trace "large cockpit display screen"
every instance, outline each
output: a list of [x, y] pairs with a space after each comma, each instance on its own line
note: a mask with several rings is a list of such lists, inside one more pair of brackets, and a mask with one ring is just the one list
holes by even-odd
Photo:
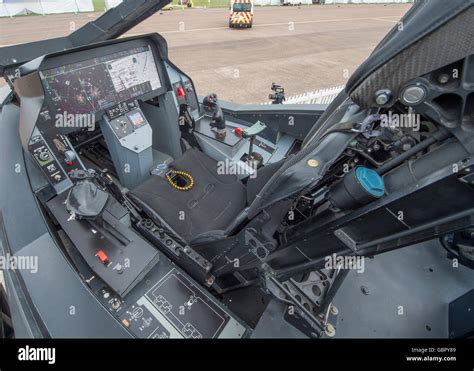
[[77, 114], [78, 113], [96, 113], [117, 104], [140, 96], [162, 87], [162, 85], [151, 47], [147, 45], [124, 51], [42, 71], [41, 76], [45, 92], [57, 112]]

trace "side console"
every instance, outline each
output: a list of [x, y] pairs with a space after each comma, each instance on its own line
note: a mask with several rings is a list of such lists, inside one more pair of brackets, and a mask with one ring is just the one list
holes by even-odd
[[36, 127], [29, 141], [28, 148], [30, 153], [34, 158], [44, 174], [56, 191], [59, 194], [70, 188], [73, 184], [68, 175], [70, 171], [75, 170], [84, 169], [82, 162], [70, 143], [67, 137], [63, 135], [55, 128], [42, 132]]
[[[173, 263], [169, 258], [141, 237], [131, 226], [128, 211], [111, 197], [106, 206], [100, 219], [93, 222], [83, 219], [71, 219], [65, 207], [66, 193], [53, 198], [47, 202], [47, 207], [68, 236], [82, 258], [80, 260], [76, 254], [72, 255], [74, 263], [98, 299], [110, 312], [113, 317], [133, 336], [139, 338], [240, 338], [248, 336], [250, 330], [231, 311], [184, 271]], [[166, 236], [170, 249], [175, 242]]]

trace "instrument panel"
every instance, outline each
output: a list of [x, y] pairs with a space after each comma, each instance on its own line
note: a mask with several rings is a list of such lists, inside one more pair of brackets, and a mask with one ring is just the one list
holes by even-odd
[[134, 150], [139, 152], [144, 149], [143, 143], [133, 144], [131, 140], [125, 140], [126, 135], [135, 138], [138, 131], [146, 126], [147, 122], [140, 109], [139, 100], [148, 100], [167, 92], [168, 79], [163, 79], [163, 64], [157, 47], [152, 38], [143, 37], [119, 42], [106, 43], [45, 56], [34, 70], [38, 77], [39, 90], [43, 92], [41, 108], [28, 141], [28, 149], [57, 192], [62, 193], [72, 185], [68, 175], [70, 171], [83, 168], [83, 164], [68, 140], [68, 134], [79, 131], [95, 131], [101, 121], [112, 122], [116, 135]]
[[[172, 143], [155, 138], [169, 153], [180, 147], [178, 137], [180, 128], [173, 126], [173, 122], [178, 123], [180, 106], [189, 105], [197, 114], [198, 106], [196, 94], [191, 80], [168, 61], [166, 46], [158, 35], [150, 35], [108, 41], [50, 54], [29, 62], [20, 68], [21, 77], [16, 80], [24, 120], [20, 133], [23, 147], [31, 154], [58, 194], [68, 190], [72, 183], [68, 175], [72, 171], [84, 168], [81, 160], [69, 142], [69, 135], [84, 133], [92, 138], [102, 135], [106, 139], [108, 152], [116, 166], [133, 163], [139, 170], [139, 174], [132, 175], [137, 182], [148, 172], [152, 154], [152, 126], [142, 109], [145, 102], [157, 107], [150, 115], [154, 118], [153, 125], [158, 125], [157, 116], [170, 123], [162, 129], [172, 138]], [[44, 160], [48, 154], [52, 158]]]
[[162, 83], [157, 68], [154, 56], [150, 45], [146, 45], [119, 52], [45, 70], [40, 72], [41, 78], [46, 96], [49, 98], [51, 109], [60, 114], [66, 112], [70, 114], [91, 113], [96, 113], [121, 103], [138, 97], [162, 87]]

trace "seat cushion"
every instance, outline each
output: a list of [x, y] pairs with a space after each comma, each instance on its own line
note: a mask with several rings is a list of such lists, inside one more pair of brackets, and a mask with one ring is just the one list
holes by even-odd
[[133, 198], [137, 198], [158, 214], [178, 233], [188, 242], [202, 234], [211, 231], [224, 230], [246, 206], [246, 191], [244, 186], [236, 176], [230, 175], [218, 174], [217, 162], [198, 150], [192, 149], [185, 152], [183, 156], [170, 165], [173, 169], [188, 172], [194, 179], [194, 185], [189, 191], [180, 191], [172, 187], [170, 183], [164, 178], [159, 176], [152, 176], [130, 192]]

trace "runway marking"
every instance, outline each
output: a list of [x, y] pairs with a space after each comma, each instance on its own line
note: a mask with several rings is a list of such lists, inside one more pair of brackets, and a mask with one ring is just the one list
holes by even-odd
[[[299, 21], [291, 22], [293, 21], [273, 23], [259, 24], [254, 24], [253, 27], [264, 27], [287, 26], [290, 24], [296, 25], [301, 24], [332, 23], [333, 22], [344, 22], [353, 21], [372, 20], [389, 22], [398, 23], [398, 16], [383, 16], [381, 17], [371, 17], [349, 18], [330, 19], [322, 20]], [[157, 33], [161, 34], [171, 34], [191, 32], [201, 32], [230, 29], [226, 26], [224, 27], [202, 28], [179, 30], [171, 30], [159, 32]], [[142, 35], [147, 33], [145, 32], [143, 33], [134, 33], [122, 35], [120, 38], [137, 36]], [[10, 44], [8, 45], [0, 45], [0, 47], [5, 47], [18, 44]], [[397, 20], [389, 19], [387, 18], [397, 18]]]
[[384, 19], [380, 17], [373, 17], [375, 18], [371, 18], [374, 20], [393, 23], [397, 23], [400, 21], [398, 20], [397, 20], [393, 21], [395, 20]]
[[[372, 17], [362, 17], [360, 18], [347, 18], [333, 19], [321, 20], [301, 21], [297, 21], [293, 22], [291, 21], [278, 23], [258, 24], [254, 25], [254, 27], [264, 27], [271, 26], [288, 25], [289, 23], [296, 24], [308, 24], [317, 23], [338, 22], [352, 21], [363, 20], [374, 20], [374, 18]], [[397, 16], [385, 16], [383, 17], [377, 17], [380, 18], [394, 18]]]
[[[331, 19], [323, 20], [299, 21], [292, 22], [292, 21], [274, 23], [258, 24], [254, 24], [253, 27], [264, 27], [283, 26], [287, 26], [290, 24], [298, 25], [296, 24], [305, 24], [338, 22], [342, 22], [362, 20], [382, 20], [385, 18], [397, 18], [397, 21], [391, 20], [385, 20], [388, 22], [398, 22], [398, 16], [385, 16], [376, 18], [372, 17], [350, 18]], [[170, 34], [192, 32], [197, 32], [210, 31], [228, 29], [230, 28], [227, 26], [225, 27], [202, 28], [179, 30], [173, 30], [158, 32], [160, 34]], [[142, 34], [128, 34], [125, 36], [138, 36]]]

